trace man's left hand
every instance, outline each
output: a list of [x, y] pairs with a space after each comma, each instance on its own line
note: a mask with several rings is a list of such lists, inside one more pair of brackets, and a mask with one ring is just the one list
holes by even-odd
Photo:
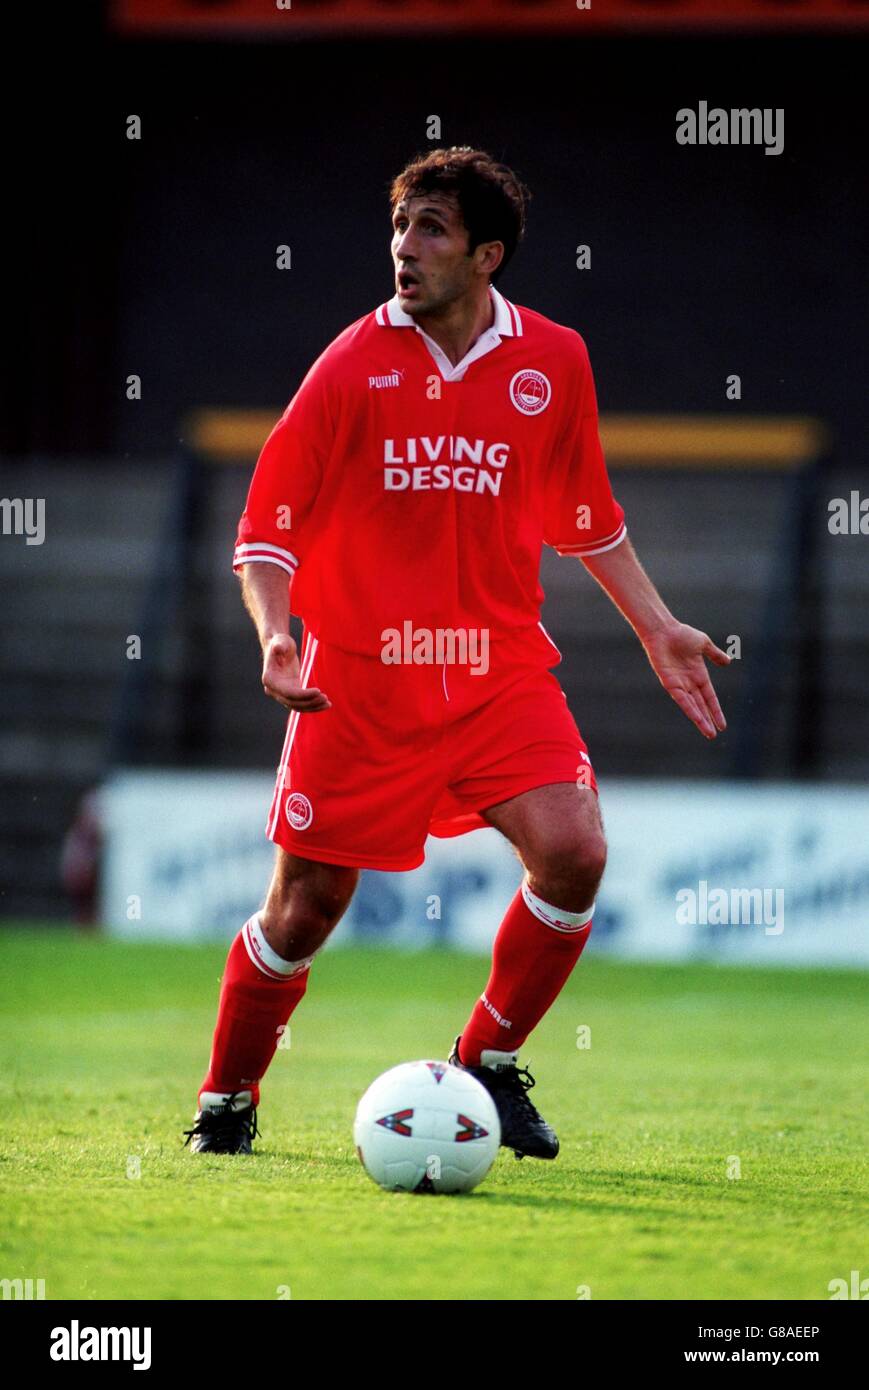
[[717, 732], [726, 730], [726, 722], [706, 668], [706, 659], [720, 666], [728, 666], [732, 659], [713, 643], [707, 633], [678, 622], [656, 630], [642, 641], [651, 665], [662, 684], [682, 711], [706, 738], [714, 739]]

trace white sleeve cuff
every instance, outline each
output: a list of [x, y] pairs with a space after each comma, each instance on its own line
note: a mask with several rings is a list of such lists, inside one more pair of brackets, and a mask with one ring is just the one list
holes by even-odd
[[569, 555], [583, 558], [602, 553], [616, 547], [624, 540], [627, 534], [626, 525], [623, 521], [616, 532], [600, 540], [573, 545], [555, 546], [557, 553], [562, 556]]
[[237, 544], [233, 557], [233, 570], [237, 571], [249, 563], [272, 563], [285, 570], [290, 576], [294, 575], [299, 564], [299, 560], [292, 552], [270, 543], [260, 542]]

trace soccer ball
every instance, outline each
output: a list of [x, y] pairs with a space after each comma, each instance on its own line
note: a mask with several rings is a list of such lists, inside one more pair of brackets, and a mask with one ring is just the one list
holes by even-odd
[[468, 1073], [442, 1061], [422, 1060], [400, 1064], [382, 1074], [370, 1085], [358, 1104], [354, 1125], [354, 1140], [360, 1161], [372, 1180], [388, 1191], [453, 1193], [470, 1191], [486, 1176], [497, 1154], [501, 1139], [500, 1123], [495, 1104], [485, 1087]]

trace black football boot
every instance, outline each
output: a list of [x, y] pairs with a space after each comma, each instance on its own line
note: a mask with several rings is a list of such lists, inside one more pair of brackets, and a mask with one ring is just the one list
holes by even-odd
[[527, 1093], [536, 1083], [526, 1068], [518, 1069], [517, 1054], [483, 1050], [480, 1066], [467, 1066], [459, 1060], [459, 1036], [448, 1059], [450, 1064], [468, 1072], [483, 1084], [494, 1100], [501, 1123], [501, 1146], [512, 1149], [517, 1159], [529, 1156], [545, 1159], [554, 1159], [559, 1151], [559, 1141], [553, 1130], [544, 1120], [528, 1098]]
[[191, 1145], [191, 1151], [199, 1153], [252, 1154], [252, 1141], [259, 1133], [257, 1126], [257, 1113], [253, 1105], [250, 1090], [210, 1096], [204, 1107], [197, 1112], [192, 1129], [184, 1132], [187, 1136], [185, 1143]]

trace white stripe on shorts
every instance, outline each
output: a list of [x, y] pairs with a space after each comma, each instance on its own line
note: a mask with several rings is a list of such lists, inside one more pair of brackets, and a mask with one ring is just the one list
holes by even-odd
[[[275, 792], [267, 824], [267, 837], [274, 841], [274, 834], [279, 816], [285, 779], [291, 750], [300, 715], [299, 711], [295, 710], [290, 712], [280, 763], [278, 768]], [[318, 646], [318, 640], [306, 630], [300, 669], [300, 676], [302, 687], [307, 688], [313, 666], [314, 659]]]

